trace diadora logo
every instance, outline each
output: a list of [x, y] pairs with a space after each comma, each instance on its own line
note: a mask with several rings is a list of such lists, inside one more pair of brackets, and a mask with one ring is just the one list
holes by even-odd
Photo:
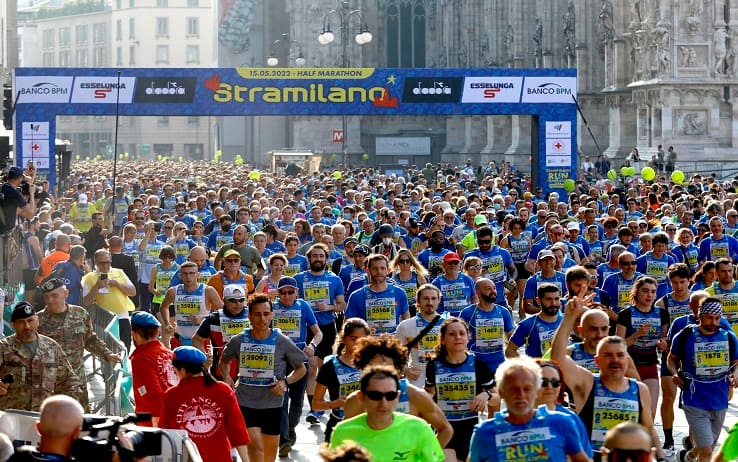
[[102, 103], [115, 104], [117, 101], [124, 104], [132, 102], [133, 90], [135, 83], [135, 77], [101, 77], [76, 77], [73, 90], [72, 99], [71, 103]]
[[415, 78], [409, 77], [405, 79], [403, 90], [403, 102], [420, 103], [428, 103], [459, 102], [462, 80], [461, 78], [434, 77], [422, 78]]
[[138, 79], [134, 100], [135, 102], [150, 103], [189, 103], [194, 100], [196, 84], [196, 78], [188, 77], [142, 77]]

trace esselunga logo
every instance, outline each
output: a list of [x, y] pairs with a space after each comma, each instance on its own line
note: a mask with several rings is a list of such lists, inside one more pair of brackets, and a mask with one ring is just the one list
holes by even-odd
[[90, 77], [84, 76], [75, 78], [74, 86], [71, 103], [103, 103], [114, 104], [117, 102], [124, 104], [132, 102], [133, 93], [136, 79], [135, 77]]
[[270, 103], [274, 104], [289, 103], [362, 103], [370, 102], [376, 107], [397, 107], [398, 98], [390, 96], [390, 91], [388, 87], [334, 86], [321, 83], [311, 83], [304, 85], [273, 86], [256, 84], [251, 86], [221, 82], [219, 74], [215, 74], [204, 82], [204, 86], [213, 92], [213, 100], [219, 103]]
[[519, 77], [486, 76], [484, 77], [469, 77], [465, 78], [462, 99], [462, 103], [519, 103], [520, 99], [520, 91], [522, 86], [523, 78]]
[[73, 77], [39, 76], [17, 76], [15, 80], [15, 86], [18, 97], [16, 102], [17, 104], [32, 103], [68, 103], [70, 98]]
[[524, 80], [524, 86], [522, 94], [522, 103], [567, 103], [574, 104], [574, 97], [576, 97], [577, 89], [576, 77], [526, 77]]

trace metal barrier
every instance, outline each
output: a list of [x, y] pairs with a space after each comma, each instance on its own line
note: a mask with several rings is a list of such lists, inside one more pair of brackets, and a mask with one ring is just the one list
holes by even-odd
[[[121, 390], [124, 377], [124, 372], [121, 365], [107, 362], [88, 353], [85, 357], [85, 362], [89, 358], [92, 363], [92, 372], [87, 376], [88, 382], [98, 376], [104, 382], [104, 394], [102, 400], [91, 403], [93, 412], [101, 412], [107, 415], [121, 415]], [[123, 352], [123, 365], [127, 361], [128, 357], [127, 349], [114, 332], [118, 330], [118, 318], [115, 314], [96, 305], [92, 305], [88, 310], [96, 333], [112, 351]]]
[[[21, 286], [23, 270], [22, 263], [22, 238], [20, 230], [17, 226], [11, 232], [0, 235], [0, 263], [3, 263], [0, 267], [0, 287], [5, 291], [5, 303], [10, 304], [14, 299]], [[7, 251], [12, 248], [16, 249], [13, 255]]]
[[[26, 411], [12, 410], [0, 412], [0, 431], [8, 435], [16, 447], [22, 445], [38, 445], [39, 437], [35, 425], [40, 413]], [[151, 457], [152, 462], [202, 462], [202, 458], [196, 446], [185, 430], [162, 429], [163, 434], [162, 445], [162, 455]]]

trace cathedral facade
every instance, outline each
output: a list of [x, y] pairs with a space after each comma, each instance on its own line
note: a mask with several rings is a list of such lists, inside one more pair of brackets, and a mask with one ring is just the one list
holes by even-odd
[[[725, 0], [419, 0], [219, 0], [218, 66], [264, 67], [268, 56], [278, 57], [281, 66], [294, 66], [300, 56], [308, 67], [510, 67], [514, 68], [573, 67], [578, 69], [578, 99], [582, 112], [578, 134], [579, 155], [599, 156], [594, 138], [604, 154], [620, 160], [636, 146], [644, 159], [650, 159], [660, 145], [676, 147], [680, 162], [700, 158], [724, 163], [733, 160], [738, 150], [738, 110], [732, 103], [738, 91], [738, 2]], [[351, 164], [390, 165], [392, 160], [377, 150], [377, 139], [425, 138], [430, 151], [413, 155], [412, 164], [433, 161], [461, 162], [470, 157], [477, 163], [506, 160], [524, 169], [530, 167], [531, 119], [527, 116], [359, 117], [294, 117], [224, 118], [221, 128], [221, 148], [224, 153], [244, 153], [257, 164], [262, 153], [281, 147], [305, 148], [324, 153], [324, 161], [341, 161], [341, 145], [334, 142], [332, 131], [345, 125], [347, 159]], [[322, 46], [316, 38], [328, 26], [336, 35], [336, 41]], [[373, 41], [360, 46], [354, 41], [354, 34], [368, 28]], [[342, 44], [341, 23], [348, 26], [349, 44]]]

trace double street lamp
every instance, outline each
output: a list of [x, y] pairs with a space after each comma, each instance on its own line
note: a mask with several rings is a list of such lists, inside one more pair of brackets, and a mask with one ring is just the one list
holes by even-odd
[[[360, 8], [352, 8], [350, 0], [341, 0], [338, 8], [331, 9], [323, 16], [322, 31], [318, 36], [318, 40], [321, 45], [327, 45], [331, 43], [335, 40], [335, 36], [331, 29], [329, 20], [332, 16], [336, 16], [340, 23], [340, 27], [342, 51], [342, 67], [345, 68], [349, 67], [348, 54], [349, 34], [352, 21], [353, 19], [358, 26], [354, 38], [356, 44], [363, 45], [370, 43], [373, 39], [373, 35], [369, 30], [365, 18], [365, 12]], [[347, 118], [344, 114], [342, 117], [342, 152], [344, 169], [347, 163], [347, 147], [346, 143], [347, 135]]]
[[298, 48], [298, 55], [294, 60], [296, 67], [302, 67], [307, 63], [297, 40], [289, 40], [288, 34], [284, 33], [281, 35], [282, 39], [277, 39], [273, 42], [270, 50], [270, 54], [266, 62], [267, 66], [271, 67], [275, 67], [279, 65], [279, 60], [277, 57], [277, 51], [280, 44], [286, 44], [288, 55], [291, 47], [294, 43]]

